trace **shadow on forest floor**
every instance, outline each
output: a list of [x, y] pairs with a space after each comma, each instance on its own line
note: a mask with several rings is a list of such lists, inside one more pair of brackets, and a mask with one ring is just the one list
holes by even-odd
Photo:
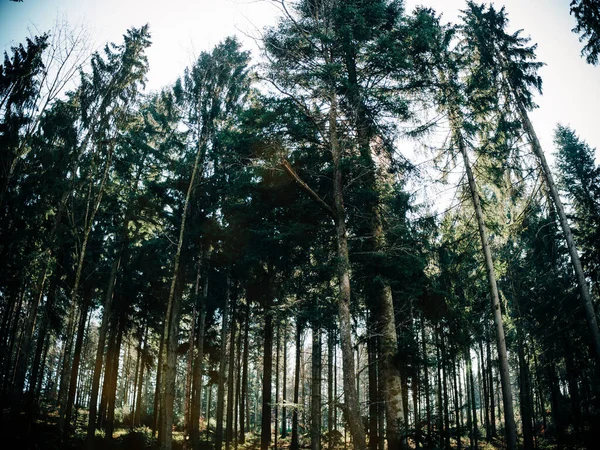
[[[62, 441], [61, 431], [58, 422], [58, 410], [50, 408], [43, 408], [36, 420], [31, 420], [23, 414], [16, 418], [10, 416], [7, 410], [3, 412], [0, 427], [0, 440], [2, 449], [30, 450], [77, 450], [85, 448], [85, 432], [87, 420], [87, 414], [80, 412], [76, 418], [74, 431], [66, 442]], [[118, 427], [113, 434], [113, 440], [106, 440], [102, 432], [96, 431], [94, 450], [158, 450], [157, 440], [152, 437], [150, 428], [144, 427], [132, 429], [128, 428]], [[502, 439], [494, 439], [490, 443], [481, 438], [476, 450], [499, 450], [507, 448]], [[186, 450], [191, 448], [182, 431], [174, 431], [173, 438], [173, 450]], [[254, 450], [260, 448], [260, 438], [248, 433], [246, 443], [237, 445], [237, 450]], [[558, 448], [554, 442], [547, 440], [538, 440], [536, 447], [539, 450], [548, 450]], [[203, 440], [197, 450], [209, 450], [213, 448], [211, 434], [206, 441], [206, 435], [203, 433]], [[290, 448], [289, 438], [279, 440], [276, 448], [273, 442], [271, 448], [285, 450]], [[344, 445], [342, 438], [332, 450], [352, 450], [351, 445]], [[310, 448], [308, 436], [302, 436], [300, 448]], [[461, 440], [461, 448], [466, 450], [470, 448], [468, 438], [464, 437]], [[565, 445], [562, 449], [579, 450], [587, 447], [578, 445]], [[458, 449], [456, 438], [451, 437], [451, 449]], [[430, 442], [430, 446], [420, 447], [432, 450], [442, 448]], [[409, 448], [415, 449], [414, 439], [409, 441]], [[326, 443], [322, 448], [327, 450]], [[326, 435], [322, 438], [326, 442]]]

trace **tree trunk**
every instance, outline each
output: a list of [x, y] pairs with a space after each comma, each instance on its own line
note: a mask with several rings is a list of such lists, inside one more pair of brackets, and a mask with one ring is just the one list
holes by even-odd
[[202, 391], [202, 378], [204, 355], [204, 340], [206, 317], [206, 305], [208, 293], [208, 278], [206, 269], [203, 280], [202, 293], [199, 289], [200, 280], [202, 277], [202, 261], [199, 261], [195, 289], [196, 301], [199, 303], [198, 308], [199, 312], [197, 328], [196, 351], [193, 369], [193, 380], [190, 419], [191, 421], [191, 441], [193, 449], [197, 449], [200, 444], [200, 436], [199, 423], [201, 407]]
[[[335, 223], [337, 246], [337, 265], [339, 289], [338, 312], [343, 369], [343, 381], [345, 397], [344, 410], [355, 450], [366, 450], [365, 437], [359, 410], [359, 405], [354, 381], [356, 376], [352, 345], [350, 311], [351, 290], [350, 283], [350, 265], [348, 249], [345, 207], [344, 209], [341, 157], [342, 152], [338, 141], [337, 130], [337, 99], [332, 93], [329, 115], [329, 127], [331, 152], [333, 161], [334, 218]], [[397, 397], [393, 397], [392, 402], [397, 405]], [[396, 395], [395, 386], [390, 392]]]
[[277, 338], [276, 342], [275, 383], [275, 395], [274, 418], [275, 421], [274, 426], [274, 431], [273, 435], [274, 443], [274, 449], [277, 450], [278, 448], [278, 435], [279, 413], [278, 406], [280, 402], [280, 393], [279, 389], [280, 385], [279, 383], [280, 375], [280, 364], [281, 342], [281, 327], [278, 321], [276, 329]]
[[118, 378], [119, 369], [120, 351], [124, 332], [123, 328], [123, 324], [120, 319], [117, 327], [118, 331], [115, 346], [113, 353], [113, 362], [111, 366], [112, 370], [109, 376], [109, 391], [107, 397], [107, 410], [106, 414], [105, 439], [112, 441], [115, 424], [115, 410], [116, 406]]
[[458, 379], [456, 365], [456, 360], [452, 360], [452, 376], [453, 380], [454, 400], [455, 415], [456, 433], [457, 450], [461, 450], [462, 446], [461, 436], [462, 434], [461, 424], [460, 403], [460, 395], [457, 380]]
[[267, 283], [269, 283], [264, 312], [265, 316], [264, 340], [263, 367], [262, 394], [261, 436], [261, 450], [268, 450], [271, 442], [271, 419], [272, 385], [273, 335], [273, 312], [271, 307], [273, 299], [271, 274]]
[[296, 348], [295, 365], [294, 386], [293, 401], [295, 405], [292, 414], [292, 423], [291, 450], [299, 450], [298, 421], [299, 390], [300, 384], [300, 369], [301, 341], [302, 325], [299, 319], [296, 317]]
[[188, 207], [191, 199], [196, 177], [200, 167], [203, 166], [207, 139], [203, 132], [198, 141], [194, 163], [184, 202], [182, 207], [180, 228], [177, 249], [174, 260], [171, 282], [164, 323], [162, 349], [163, 358], [162, 362], [162, 376], [161, 389], [162, 405], [161, 410], [162, 416], [159, 440], [161, 450], [171, 450], [172, 442], [173, 404], [175, 395], [176, 357], [174, 353], [176, 351], [179, 325], [180, 296], [176, 295], [177, 280], [181, 276], [180, 262], [184, 240]]
[[65, 441], [69, 439], [71, 418], [75, 399], [82, 349], [88, 314], [88, 310], [91, 302], [92, 292], [90, 289], [86, 289], [85, 292], [81, 311], [79, 321], [74, 351], [74, 356], [70, 379], [65, 415], [65, 422], [63, 432], [63, 438]]
[[321, 450], [321, 373], [322, 369], [321, 358], [321, 331], [318, 325], [313, 325], [312, 338], [312, 371], [311, 394], [311, 423], [310, 427], [311, 443], [311, 450]]
[[470, 355], [467, 359], [467, 366], [469, 383], [471, 387], [471, 397], [473, 428], [473, 436], [474, 444], [473, 448], [478, 448], [478, 436], [479, 434], [478, 427], [476, 410], [475, 391], [475, 387], [471, 360]]
[[532, 149], [539, 161], [541, 167], [541, 171], [553, 202], [555, 206], [567, 245], [577, 280], [584, 312], [590, 333], [596, 365], [597, 373], [600, 373], [600, 332], [589, 289], [577, 250], [572, 232], [565, 213], [564, 208], [557, 189], [550, 169], [546, 160], [545, 155], [529, 117], [526, 109], [522, 102], [517, 99], [516, 101], [519, 113], [526, 132], [529, 138]]
[[369, 327], [367, 341], [368, 364], [369, 398], [369, 450], [378, 450], [378, 383], [377, 370], [378, 366], [377, 355], [377, 350], [376, 324], [373, 324], [372, 315], [368, 316]]
[[221, 450], [223, 441], [223, 419], [225, 395], [225, 384], [227, 360], [226, 356], [229, 319], [230, 298], [230, 279], [228, 274], [227, 278], [223, 312], [221, 330], [221, 335], [219, 373], [217, 393], [216, 427], [215, 432], [215, 450]]
[[143, 406], [144, 376], [145, 364], [143, 351], [144, 353], [146, 346], [145, 342], [146, 340], [146, 326], [142, 333], [142, 338], [139, 349], [140, 351], [140, 365], [138, 374], [137, 389], [137, 395], [135, 403], [135, 410], [132, 421], [133, 427], [141, 425], [141, 414]]
[[492, 256], [489, 246], [487, 232], [481, 207], [477, 188], [470, 164], [464, 140], [457, 128], [454, 128], [454, 137], [462, 155], [478, 226], [482, 248], [484, 254], [486, 270], [492, 304], [492, 310], [496, 332], [496, 340], [499, 363], [505, 422], [505, 434], [508, 450], [516, 450], [517, 440], [512, 400], [512, 393], [503, 322]]
[[93, 440], [95, 433], [96, 425], [97, 405], [100, 381], [102, 369], [107, 330], [112, 313], [112, 305], [116, 280], [121, 258], [117, 257], [113, 262], [106, 291], [104, 302], [104, 307], [101, 324], [98, 333], [98, 339], [92, 383], [92, 387], [90, 399], [87, 435], [87, 447], [90, 448], [93, 444]]
[[287, 437], [287, 413], [286, 409], [287, 395], [287, 350], [288, 326], [287, 321], [284, 324], [283, 347], [283, 374], [282, 397], [281, 427], [281, 435], [282, 439]]
[[246, 411], [249, 405], [248, 398], [248, 367], [249, 345], [249, 334], [250, 312], [250, 303], [248, 299], [246, 299], [246, 307], [244, 336], [244, 340], [242, 376], [242, 385], [241, 387], [242, 391], [240, 399], [240, 443], [245, 444], [245, 434], [248, 428], [247, 424], [250, 418], [249, 412]]
[[229, 343], [229, 358], [227, 382], [227, 396], [225, 444], [226, 450], [229, 450], [233, 439], [233, 422], [234, 400], [234, 394], [235, 354], [235, 340], [237, 313], [237, 298], [235, 293], [231, 299], [231, 321]]
[[423, 315], [421, 315], [421, 334], [423, 369], [423, 375], [425, 399], [426, 414], [427, 428], [427, 437], [429, 441], [431, 438], [432, 425], [431, 420], [431, 411], [430, 398], [429, 385], [428, 362], [427, 345], [425, 329], [425, 321]]

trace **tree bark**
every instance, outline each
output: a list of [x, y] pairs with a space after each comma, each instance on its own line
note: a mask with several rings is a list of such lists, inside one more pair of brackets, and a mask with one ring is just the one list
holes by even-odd
[[248, 367], [249, 345], [249, 334], [250, 312], [250, 303], [248, 299], [246, 299], [246, 307], [244, 337], [243, 361], [242, 374], [242, 384], [241, 388], [242, 390], [240, 400], [240, 443], [245, 444], [245, 434], [248, 428], [247, 422], [249, 422], [250, 416], [246, 411], [249, 407], [248, 396]]
[[312, 350], [312, 370], [311, 393], [311, 423], [310, 427], [311, 445], [311, 450], [321, 450], [321, 373], [322, 369], [321, 358], [321, 330], [319, 325], [313, 325]]
[[91, 302], [92, 292], [90, 289], [86, 289], [81, 310], [78, 327], [74, 351], [74, 357], [71, 372], [65, 415], [65, 422], [63, 432], [63, 438], [65, 441], [69, 438], [71, 418], [75, 399], [79, 370], [84, 336], [88, 314], [88, 310]]
[[225, 446], [226, 450], [230, 449], [234, 437], [233, 432], [234, 391], [235, 357], [235, 340], [237, 313], [237, 296], [234, 294], [231, 299], [231, 321], [229, 341], [229, 358], [227, 382], [227, 399], [225, 435]]
[[492, 304], [492, 311], [495, 325], [497, 350], [500, 368], [500, 373], [505, 423], [505, 434], [508, 450], [516, 450], [517, 443], [516, 428], [512, 400], [512, 393], [503, 322], [492, 256], [489, 246], [487, 231], [479, 199], [479, 195], [469, 160], [465, 143], [462, 136], [454, 123], [454, 138], [462, 155], [478, 226], [481, 243], [484, 255], [489, 288]]
[[104, 308], [100, 327], [98, 333], [98, 339], [92, 383], [92, 387], [90, 399], [88, 423], [86, 444], [88, 448], [92, 448], [96, 426], [97, 404], [99, 389], [107, 331], [110, 318], [112, 314], [112, 304], [117, 275], [120, 264], [120, 256], [114, 260], [112, 265], [104, 301]]
[[[196, 351], [193, 369], [193, 380], [190, 418], [191, 422], [191, 441], [193, 449], [197, 449], [200, 444], [200, 435], [199, 424], [202, 394], [202, 378], [204, 355], [204, 340], [206, 317], [206, 305], [208, 293], [208, 278], [206, 269], [203, 279], [202, 290], [200, 293], [199, 285], [202, 274], [202, 259], [198, 264], [195, 293], [199, 312], [197, 328]], [[205, 257], [202, 254], [200, 258]]]
[[271, 273], [269, 276], [267, 291], [264, 309], [265, 321], [264, 336], [263, 334], [264, 342], [262, 392], [261, 438], [261, 450], [268, 450], [271, 442], [271, 436], [272, 432], [271, 427], [272, 378], [273, 348], [273, 312], [271, 307], [273, 299]]
[[292, 414], [291, 447], [290, 445], [291, 450], [299, 450], [298, 421], [299, 392], [300, 382], [300, 366], [301, 342], [302, 324], [298, 318], [296, 320], [296, 336], [295, 341], [296, 347], [294, 385], [293, 399], [294, 407]]
[[343, 381], [345, 397], [344, 411], [352, 439], [353, 445], [356, 450], [366, 450], [365, 437], [359, 410], [359, 406], [355, 383], [356, 374], [353, 354], [350, 312], [351, 289], [350, 284], [350, 265], [348, 249], [345, 208], [344, 207], [341, 161], [341, 149], [339, 145], [337, 133], [337, 99], [332, 93], [329, 116], [329, 132], [331, 151], [333, 162], [334, 219], [335, 223], [337, 246], [339, 295], [338, 302], [338, 313], [343, 369]]
[[230, 298], [230, 279], [228, 274], [226, 284], [225, 303], [223, 311], [221, 330], [221, 335], [219, 373], [217, 393], [216, 427], [215, 432], [215, 450], [221, 450], [223, 441], [223, 419], [225, 395], [225, 384], [227, 360], [226, 356], [227, 346], [227, 341], [229, 321]]

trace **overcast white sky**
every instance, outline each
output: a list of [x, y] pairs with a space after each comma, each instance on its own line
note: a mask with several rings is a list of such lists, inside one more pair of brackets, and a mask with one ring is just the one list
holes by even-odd
[[[21, 3], [0, 0], [0, 44], [4, 50], [23, 41], [28, 35], [50, 29], [56, 18], [65, 15], [71, 24], [84, 23], [92, 32], [94, 41], [99, 48], [109, 41], [119, 42], [127, 28], [149, 23], [153, 44], [148, 53], [150, 65], [148, 89], [157, 89], [175, 80], [199, 52], [210, 49], [228, 35], [237, 34], [247, 48], [254, 48], [252, 39], [245, 37], [244, 33], [256, 35], [263, 26], [275, 23], [278, 11], [269, 0], [25, 0]], [[598, 111], [600, 104], [600, 67], [589, 66], [580, 55], [581, 46], [576, 35], [570, 31], [576, 23], [569, 13], [569, 0], [506, 0], [493, 2], [499, 7], [505, 5], [511, 21], [510, 30], [523, 29], [538, 45], [538, 59], [547, 64], [540, 72], [544, 83], [544, 95], [535, 99], [540, 108], [530, 115], [547, 154], [553, 152], [552, 133], [557, 122], [569, 125], [596, 150], [597, 159], [600, 159], [600, 127]], [[418, 4], [432, 7], [442, 14], [445, 21], [455, 21], [465, 3], [461, 0], [406, 0], [406, 9], [410, 11]]]

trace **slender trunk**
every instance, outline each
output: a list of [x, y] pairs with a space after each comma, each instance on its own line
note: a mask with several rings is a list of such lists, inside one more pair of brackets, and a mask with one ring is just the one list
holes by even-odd
[[472, 450], [474, 449], [474, 443], [473, 420], [472, 411], [474, 411], [473, 405], [471, 400], [472, 398], [471, 394], [473, 387], [470, 382], [468, 367], [470, 366], [469, 350], [468, 347], [466, 353], [467, 357], [465, 362], [467, 366], [465, 372], [464, 384], [466, 392], [466, 400], [467, 422], [467, 427], [469, 442], [469, 449]]
[[311, 423], [310, 427], [311, 445], [311, 450], [321, 450], [321, 330], [319, 326], [313, 326], [312, 351], [312, 371], [311, 394]]
[[471, 397], [473, 428], [473, 432], [474, 448], [478, 448], [478, 434], [479, 436], [477, 417], [476, 411], [475, 390], [474, 378], [473, 376], [471, 359], [469, 354], [467, 361], [467, 366], [469, 383], [471, 387]]
[[444, 410], [443, 403], [442, 372], [442, 367], [443, 363], [441, 355], [439, 339], [439, 324], [438, 329], [434, 331], [435, 337], [435, 341], [437, 369], [437, 422], [436, 426], [438, 434], [440, 438], [439, 446], [441, 446], [444, 438], [444, 427], [443, 414]]
[[[352, 439], [353, 445], [356, 450], [366, 450], [366, 445], [364, 431], [359, 411], [359, 405], [354, 381], [356, 376], [351, 335], [350, 302], [351, 298], [350, 275], [350, 265], [348, 249], [345, 207], [344, 209], [341, 157], [342, 152], [338, 141], [337, 130], [337, 98], [332, 93], [329, 115], [329, 124], [330, 142], [333, 165], [334, 214], [337, 245], [339, 295], [338, 302], [338, 313], [343, 369], [343, 381], [345, 397], [344, 411]], [[397, 395], [391, 400], [397, 404]], [[394, 389], [390, 393], [397, 394]]]
[[171, 450], [172, 442], [173, 404], [175, 395], [176, 357], [175, 353], [177, 344], [179, 323], [180, 296], [176, 295], [176, 289], [177, 281], [180, 276], [180, 262], [184, 241], [188, 209], [199, 168], [204, 165], [207, 137], [204, 132], [199, 138], [193, 167], [181, 213], [181, 221], [177, 249], [174, 260], [171, 282], [164, 323], [163, 336], [164, 336], [161, 348], [163, 352], [161, 393], [162, 401], [162, 409], [161, 431], [159, 435], [160, 450]]
[[520, 410], [522, 422], [523, 440], [523, 446], [524, 450], [533, 450], [533, 431], [531, 391], [529, 368], [525, 356], [525, 351], [522, 333], [522, 323], [517, 323], [517, 338], [519, 366], [520, 406]]
[[427, 429], [427, 436], [429, 441], [430, 439], [432, 429], [431, 416], [431, 411], [430, 398], [429, 385], [428, 362], [427, 345], [425, 329], [425, 321], [423, 315], [421, 315], [421, 336], [423, 368], [423, 376], [425, 400], [426, 413]]
[[109, 391], [107, 397], [107, 406], [106, 419], [105, 434], [107, 440], [112, 441], [115, 424], [115, 412], [117, 395], [116, 397], [118, 379], [120, 352], [124, 330], [123, 332], [123, 325], [120, 320], [117, 329], [118, 329], [116, 342], [112, 358], [113, 358], [112, 369], [109, 378]]
[[445, 338], [442, 327], [440, 327], [440, 346], [442, 366], [442, 378], [443, 400], [444, 437], [444, 446], [446, 450], [450, 450], [450, 436], [449, 401], [447, 373], [448, 369], [448, 359], [446, 351]]
[[249, 345], [249, 334], [250, 312], [250, 303], [248, 299], [246, 299], [246, 307], [244, 337], [243, 361], [242, 374], [242, 385], [241, 387], [242, 391], [240, 399], [240, 443], [245, 444], [245, 434], [248, 428], [247, 423], [250, 418], [248, 396], [248, 367]]
[[223, 419], [225, 395], [225, 383], [227, 359], [226, 356], [229, 319], [230, 298], [230, 278], [227, 276], [226, 288], [223, 311], [221, 330], [221, 335], [219, 373], [217, 393], [216, 429], [215, 430], [215, 450], [221, 450], [223, 441]]
[[91, 394], [90, 398], [89, 411], [87, 434], [87, 445], [89, 449], [92, 445], [96, 427], [97, 404], [102, 368], [106, 337], [108, 326], [112, 313], [112, 305], [117, 275], [120, 263], [120, 256], [113, 261], [106, 291], [104, 302], [104, 307], [101, 324], [98, 333], [98, 340], [96, 352]]
[[276, 360], [275, 364], [276, 368], [275, 373], [275, 396], [274, 417], [275, 421], [274, 426], [274, 434], [273, 432], [274, 446], [275, 450], [279, 449], [278, 448], [278, 436], [279, 412], [278, 407], [280, 400], [279, 382], [280, 370], [281, 336], [281, 327], [278, 321], [276, 329], [277, 338], [276, 345]]
[[239, 329], [236, 347], [237, 345], [236, 368], [236, 383], [234, 405], [235, 410], [234, 415], [234, 437], [235, 449], [237, 450], [239, 438], [239, 418], [243, 413], [243, 405], [240, 400], [241, 396], [242, 361], [242, 354], [243, 342], [242, 338], [243, 334], [242, 332], [243, 318], [240, 318], [239, 325]]
[[140, 353], [140, 365], [138, 374], [137, 389], [137, 395], [135, 403], [135, 410], [132, 422], [134, 427], [141, 425], [141, 414], [143, 406], [144, 376], [145, 365], [144, 357], [144, 353], [146, 346], [146, 332], [147, 328], [145, 326], [142, 334], [142, 338], [139, 349]]
[[488, 389], [489, 405], [490, 423], [490, 427], [489, 440], [497, 436], [496, 425], [495, 405], [494, 384], [494, 378], [492, 362], [491, 346], [489, 340], [486, 342], [487, 348], [487, 379]]
[[235, 340], [237, 313], [237, 299], [235, 293], [232, 297], [231, 305], [231, 322], [229, 342], [229, 358], [227, 382], [227, 399], [225, 435], [225, 446], [226, 450], [229, 450], [233, 440], [233, 422], [234, 400], [234, 394], [235, 354]]
[[299, 398], [300, 376], [300, 366], [301, 344], [302, 325], [299, 319], [297, 317], [296, 330], [296, 337], [295, 341], [296, 347], [294, 386], [293, 401], [295, 406], [292, 413], [292, 423], [291, 450], [299, 450], [298, 421], [298, 410]]
[[479, 369], [480, 383], [483, 389], [484, 404], [482, 410], [483, 415], [484, 413], [484, 418], [483, 420], [486, 433], [486, 440], [490, 440], [492, 434], [491, 431], [491, 426], [489, 412], [489, 398], [486, 367], [486, 362], [482, 339], [479, 340], [480, 357], [479, 360], [480, 365]]
[[92, 292], [90, 289], [86, 289], [84, 296], [82, 308], [80, 315], [77, 334], [74, 351], [74, 356], [70, 379], [65, 415], [65, 422], [63, 432], [63, 439], [67, 440], [69, 436], [70, 432], [71, 417], [75, 400], [79, 370], [80, 366], [81, 354], [89, 307], [91, 302]]
[[460, 409], [460, 393], [458, 383], [459, 382], [457, 372], [456, 363], [456, 359], [452, 363], [452, 373], [453, 381], [454, 399], [455, 417], [456, 431], [456, 435], [457, 449], [461, 450], [462, 446], [461, 436], [462, 436], [461, 418]]
[[262, 395], [261, 435], [261, 450], [268, 450], [271, 442], [271, 418], [272, 386], [273, 340], [273, 312], [271, 307], [273, 299], [271, 282], [273, 281], [269, 278], [268, 283], [269, 283], [267, 297], [264, 312], [265, 316], [263, 366]]
[[532, 149], [539, 161], [541, 167], [541, 171], [558, 215], [563, 234], [566, 241], [574, 271], [576, 275], [585, 317], [591, 337], [597, 372], [600, 373], [600, 332], [589, 289], [577, 250], [572, 232], [565, 213], [564, 208], [557, 189], [550, 169], [546, 160], [545, 155], [529, 117], [526, 109], [522, 102], [517, 100], [517, 107], [526, 132], [529, 138]]
[[[196, 325], [198, 313], [197, 308], [197, 301], [193, 303], [191, 323], [188, 335], [188, 351], [186, 369], [186, 380], [184, 400], [184, 412], [185, 428], [187, 436], [191, 440], [193, 424], [191, 415], [192, 405], [192, 390], [194, 374], [193, 367], [195, 352], [195, 341]], [[197, 280], [196, 283], [196, 299], [198, 289]]]
[[334, 384], [335, 380], [334, 376], [335, 372], [334, 360], [335, 346], [335, 333], [333, 328], [330, 328], [328, 332], [328, 450], [333, 448], [334, 441], [335, 417], [336, 401], [334, 397]]
[[199, 262], [195, 290], [196, 300], [199, 304], [199, 314], [197, 328], [196, 351], [193, 369], [193, 381], [191, 405], [191, 440], [193, 449], [197, 449], [200, 444], [200, 436], [199, 423], [201, 407], [202, 391], [202, 378], [204, 354], [204, 340], [206, 317], [206, 304], [208, 293], [208, 275], [204, 276], [201, 293], [199, 287], [202, 274], [202, 262]]
[[[162, 366], [161, 362], [163, 357], [163, 346], [164, 334], [161, 333], [159, 344], [159, 351], [157, 361], [156, 376], [154, 396], [153, 403], [153, 413], [152, 432], [152, 436], [155, 437], [158, 432], [161, 418], [161, 402], [160, 395], [162, 380]], [[164, 332], [164, 326], [162, 331]]]
[[499, 364], [505, 422], [505, 434], [508, 450], [516, 450], [517, 440], [512, 400], [512, 394], [504, 328], [494, 267], [482, 210], [480, 204], [479, 195], [469, 160], [465, 143], [461, 134], [455, 129], [455, 138], [463, 159], [478, 226], [484, 257], [492, 305], [492, 310], [496, 332], [496, 340]]
[[369, 450], [378, 450], [378, 385], [377, 368], [378, 364], [377, 357], [377, 342], [375, 326], [372, 320], [372, 314], [368, 316], [370, 330], [367, 339], [368, 367], [369, 395]]
[[283, 349], [283, 374], [282, 397], [281, 427], [281, 437], [286, 439], [287, 435], [287, 412], [286, 408], [287, 396], [287, 348], [288, 326], [287, 322], [284, 322]]

